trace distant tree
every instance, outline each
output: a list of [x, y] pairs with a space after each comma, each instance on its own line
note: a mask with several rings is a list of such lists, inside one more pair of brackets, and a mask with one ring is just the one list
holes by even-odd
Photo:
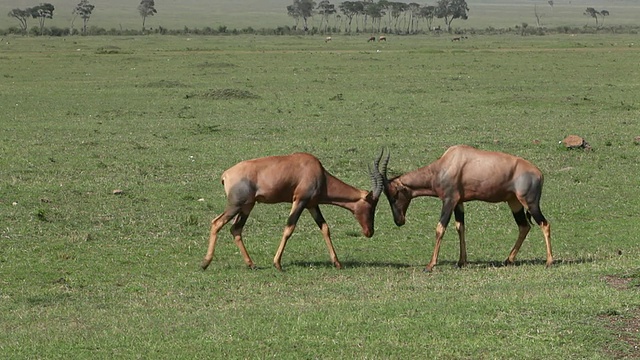
[[[372, 20], [372, 30], [380, 31], [382, 17], [386, 14], [385, 9], [385, 5], [383, 2], [373, 3], [375, 2], [365, 3], [365, 11], [366, 17], [370, 17]], [[366, 21], [365, 23], [365, 31], [366, 29]], [[376, 23], [378, 24], [377, 29], [376, 28]]]
[[402, 15], [408, 10], [409, 6], [408, 4], [401, 2], [387, 2], [386, 4], [384, 3], [381, 5], [386, 5], [385, 7], [386, 11], [390, 18], [389, 23], [393, 23], [393, 27], [394, 31], [398, 32], [398, 25], [401, 14]]
[[30, 9], [31, 14], [32, 18], [37, 18], [39, 22], [40, 35], [42, 34], [44, 29], [45, 19], [53, 19], [53, 13], [55, 8], [52, 4], [48, 3], [43, 3], [39, 5]]
[[542, 23], [541, 21], [544, 14], [539, 12], [537, 6], [537, 4], [534, 4], [534, 15], [536, 19], [536, 24], [538, 28], [540, 28], [542, 27]]
[[323, 0], [318, 3], [317, 9], [316, 7], [318, 13], [321, 17], [320, 27], [321, 29], [324, 22], [324, 31], [326, 32], [329, 21], [330, 16], [335, 14], [336, 12], [335, 5], [330, 3], [328, 0]]
[[9, 17], [12, 17], [18, 20], [20, 24], [20, 27], [23, 33], [27, 33], [27, 21], [30, 16], [31, 18], [31, 9], [29, 8], [23, 10], [18, 8], [11, 10], [8, 14]]
[[[74, 17], [79, 16], [83, 21], [83, 28], [82, 33], [86, 35], [87, 27], [87, 23], [95, 7], [94, 5], [90, 4], [88, 0], [81, 0], [74, 9], [72, 13]], [[72, 22], [72, 29], [73, 27], [73, 20]]]
[[142, 29], [143, 33], [145, 31], [145, 27], [146, 19], [149, 16], [153, 16], [158, 12], [155, 8], [155, 4], [154, 0], [141, 0], [140, 5], [139, 3], [138, 9], [139, 13], [142, 18]]
[[[594, 18], [596, 23], [596, 28], [603, 26], [604, 22], [604, 17], [610, 15], [609, 11], [605, 10], [599, 11], [595, 10], [593, 7], [588, 7], [583, 14]], [[600, 24], [598, 21], [598, 16], [602, 16], [602, 21]]]
[[447, 31], [451, 33], [451, 22], [455, 19], [459, 18], [464, 20], [468, 19], [467, 13], [469, 10], [468, 6], [465, 0], [438, 0], [436, 7], [436, 11], [435, 16], [438, 18], [443, 18], [447, 27]]
[[602, 26], [604, 26], [604, 19], [605, 17], [610, 15], [609, 11], [603, 9], [603, 10], [600, 11], [600, 13], [602, 17], [601, 27]]
[[[298, 19], [303, 18], [303, 23], [304, 31], [308, 31], [308, 19], [313, 16], [314, 9], [316, 5], [315, 1], [311, 0], [294, 0], [292, 5], [287, 6], [288, 15], [294, 17], [294, 19]], [[296, 29], [297, 25], [298, 20], [296, 20]]]
[[435, 6], [422, 6], [419, 11], [418, 13], [418, 17], [423, 19], [427, 22], [427, 27], [430, 31], [432, 29], [433, 21], [433, 20], [435, 16]]
[[408, 4], [409, 18], [410, 16], [409, 22], [407, 26], [407, 31], [408, 33], [412, 33], [416, 31], [418, 26], [417, 22], [419, 13], [421, 8], [421, 5], [413, 2]]
[[[358, 12], [359, 12], [356, 6], [357, 2], [351, 1], [343, 1], [339, 6], [340, 11], [342, 12], [347, 19], [348, 22], [345, 26], [345, 32], [351, 32], [351, 27], [354, 16], [357, 16]], [[357, 21], [356, 23], [356, 28], [357, 26]]]

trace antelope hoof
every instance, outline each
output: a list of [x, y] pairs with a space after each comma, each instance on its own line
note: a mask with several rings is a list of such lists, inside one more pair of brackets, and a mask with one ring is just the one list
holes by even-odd
[[248, 265], [249, 269], [252, 270], [256, 270], [258, 269], [256, 265], [252, 263]]
[[283, 271], [281, 266], [282, 265], [278, 263], [274, 263], [274, 267], [279, 271], [281, 272]]
[[457, 264], [458, 268], [462, 268], [467, 266], [467, 262], [458, 262]]
[[512, 266], [516, 263], [515, 262], [509, 259], [506, 259], [503, 263], [504, 266]]
[[334, 263], [335, 268], [339, 270], [342, 269], [342, 265], [337, 261], [335, 262]]
[[211, 263], [211, 259], [207, 260], [208, 259], [204, 259], [201, 264], [201, 266], [202, 270], [206, 270], [210, 263]]
[[427, 273], [431, 273], [433, 268], [432, 266], [430, 267], [431, 266], [426, 266], [423, 270], [423, 272]]
[[550, 268], [553, 264], [553, 263], [552, 259], [551, 261], [547, 261], [546, 264], [546, 268]]

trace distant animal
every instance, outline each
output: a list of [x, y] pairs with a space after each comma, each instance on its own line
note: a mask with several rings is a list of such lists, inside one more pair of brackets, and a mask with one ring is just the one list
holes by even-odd
[[205, 270], [212, 261], [218, 233], [225, 224], [232, 220], [231, 233], [248, 267], [256, 268], [242, 241], [242, 231], [251, 211], [256, 203], [275, 204], [273, 203], [291, 202], [292, 206], [281, 241], [273, 261], [275, 267], [281, 271], [281, 258], [287, 242], [294, 230], [301, 213], [307, 209], [319, 227], [328, 248], [332, 263], [337, 269], [341, 268], [330, 237], [330, 230], [320, 210], [320, 204], [336, 205], [352, 212], [362, 228], [363, 236], [373, 237], [375, 210], [378, 200], [383, 190], [383, 181], [379, 171], [369, 171], [373, 186], [371, 191], [360, 190], [345, 183], [329, 173], [315, 156], [307, 153], [295, 153], [290, 155], [265, 157], [243, 161], [226, 170], [221, 177], [227, 199], [225, 211], [212, 220], [208, 249], [201, 266]]
[[376, 37], [375, 36], [371, 36], [367, 41], [367, 42], [371, 42], [371, 41], [375, 42], [376, 41]]
[[531, 216], [541, 228], [546, 245], [546, 266], [551, 266], [553, 262], [550, 234], [550, 224], [543, 215], [539, 205], [543, 184], [543, 176], [540, 170], [525, 159], [504, 153], [480, 150], [469, 146], [459, 145], [448, 148], [440, 158], [431, 164], [390, 179], [387, 178], [386, 170], [388, 165], [390, 153], [379, 167], [382, 153], [376, 159], [374, 169], [383, 178], [384, 192], [391, 206], [394, 221], [397, 226], [404, 226], [406, 213], [412, 198], [423, 196], [437, 197], [442, 200], [442, 207], [439, 221], [436, 228], [436, 240], [433, 255], [425, 270], [431, 272], [437, 261], [441, 242], [453, 212], [460, 243], [459, 267], [465, 266], [467, 261], [464, 220], [464, 202], [476, 200], [492, 203], [507, 202], [511, 210], [519, 231], [516, 242], [505, 262], [506, 265], [514, 264], [517, 253], [530, 230]]
[[332, 37], [330, 36], [329, 36], [325, 38], [325, 43], [328, 42], [332, 41]]
[[462, 39], [460, 37], [456, 37], [451, 39], [452, 42], [459, 41]]
[[385, 41], [386, 43], [387, 38], [386, 40], [386, 36], [382, 35], [383, 36], [380, 36], [378, 41], [380, 41], [378, 42]]

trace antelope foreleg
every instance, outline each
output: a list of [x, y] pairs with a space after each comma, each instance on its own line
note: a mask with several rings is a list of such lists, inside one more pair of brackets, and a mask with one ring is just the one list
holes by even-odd
[[302, 211], [304, 210], [304, 205], [302, 202], [294, 201], [290, 214], [287, 221], [280, 244], [276, 253], [273, 261], [276, 268], [281, 271], [281, 260], [284, 249], [288, 240], [291, 236], [295, 228]]
[[457, 207], [454, 202], [450, 200], [443, 201], [443, 207], [441, 213], [440, 220], [436, 227], [436, 238], [434, 250], [431, 260], [425, 269], [426, 272], [430, 272], [436, 264], [437, 262], [441, 241], [443, 237], [451, 217], [453, 210]]
[[425, 271], [428, 272], [432, 271], [433, 267], [436, 265], [438, 257], [440, 245], [441, 245], [441, 241], [443, 237], [446, 230], [446, 226], [439, 222], [436, 227], [436, 238], [435, 245], [433, 253], [431, 260], [427, 266], [426, 265]]
[[322, 215], [320, 210], [318, 206], [314, 208], [310, 208], [308, 209], [316, 223], [320, 228], [327, 246], [330, 256], [332, 262], [337, 269], [341, 269], [342, 267], [338, 259], [330, 237], [330, 231], [328, 225]]

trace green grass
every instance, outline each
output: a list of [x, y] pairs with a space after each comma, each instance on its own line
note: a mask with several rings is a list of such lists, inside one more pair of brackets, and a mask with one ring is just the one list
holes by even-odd
[[[0, 353], [3, 358], [201, 358], [486, 358], [606, 358], [639, 355], [607, 326], [609, 319], [633, 317], [639, 305], [637, 281], [622, 289], [608, 285], [605, 276], [637, 279], [640, 266], [638, 176], [639, 94], [638, 46], [635, 36], [579, 36], [488, 36], [453, 44], [447, 37], [390, 37], [387, 43], [366, 44], [362, 39], [336, 36], [330, 44], [313, 37], [109, 37], [50, 39], [12, 37], [0, 49], [0, 244]], [[245, 228], [245, 243], [259, 270], [247, 271], [226, 227], [221, 234], [215, 258], [207, 271], [200, 271], [211, 219], [223, 210], [225, 199], [219, 176], [227, 168], [243, 159], [299, 151], [314, 152], [331, 173], [360, 188], [370, 187], [366, 167], [382, 146], [391, 149], [390, 173], [402, 173], [433, 161], [450, 145], [462, 143], [523, 156], [539, 166], [546, 176], [541, 206], [551, 225], [556, 266], [544, 269], [544, 243], [539, 229], [533, 229], [519, 254], [517, 267], [501, 267], [518, 234], [506, 204], [469, 203], [466, 207], [469, 267], [457, 270], [458, 241], [452, 226], [445, 237], [438, 265], [432, 275], [421, 272], [431, 254], [440, 205], [438, 199], [414, 199], [406, 225], [397, 229], [385, 201], [378, 205], [375, 237], [364, 239], [354, 218], [342, 208], [323, 207], [344, 271], [332, 269], [320, 231], [305, 213], [283, 256], [283, 274], [270, 265], [290, 209], [288, 204], [256, 206]], [[591, 152], [565, 150], [557, 142], [570, 133], [581, 135], [594, 147]]]

